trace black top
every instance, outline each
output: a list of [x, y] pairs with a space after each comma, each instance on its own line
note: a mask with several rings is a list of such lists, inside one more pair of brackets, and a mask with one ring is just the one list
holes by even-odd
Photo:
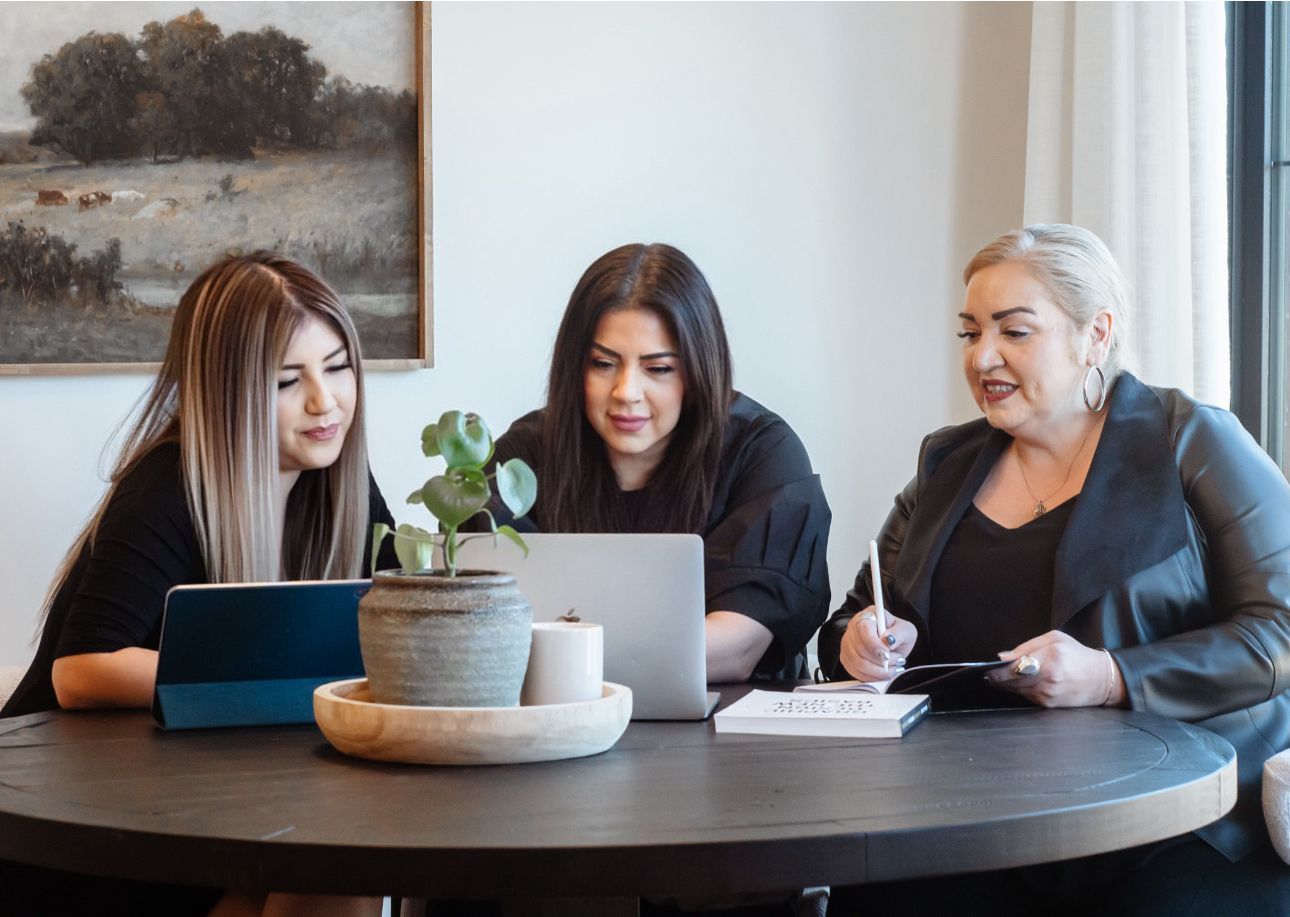
[[953, 531], [933, 575], [927, 628], [933, 663], [995, 660], [998, 654], [1050, 630], [1053, 580], [1056, 552], [1076, 501], [1071, 499], [1026, 524], [1010, 529], [994, 521], [972, 504]]
[[[773, 641], [753, 671], [759, 675], [779, 673], [795, 661], [828, 612], [829, 596], [826, 551], [831, 515], [820, 482], [799, 439], [785, 421], [748, 397], [737, 393], [730, 412], [709, 519], [700, 533], [704, 540], [706, 610], [732, 610], [758, 621], [773, 633]], [[518, 419], [496, 443], [496, 463], [519, 457], [537, 471], [542, 465], [542, 410], [538, 410]], [[497, 499], [490, 507], [499, 523], [508, 523], [523, 531], [543, 531], [541, 492], [535, 506], [525, 518], [517, 521]], [[642, 519], [647, 502], [667, 497], [648, 488], [622, 494], [629, 521]]]
[[[0, 714], [4, 717], [58, 708], [52, 684], [52, 666], [55, 658], [86, 653], [111, 652], [130, 646], [157, 649], [166, 596], [172, 586], [205, 583], [209, 580], [183, 487], [179, 445], [167, 442], [153, 449], [121, 480], [103, 516], [93, 546], [82, 551], [67, 580], [53, 600], [33, 662]], [[393, 525], [392, 517], [373, 479], [369, 481], [369, 519]], [[381, 563], [397, 566], [388, 540], [382, 550]], [[361, 571], [370, 569], [370, 534]]]

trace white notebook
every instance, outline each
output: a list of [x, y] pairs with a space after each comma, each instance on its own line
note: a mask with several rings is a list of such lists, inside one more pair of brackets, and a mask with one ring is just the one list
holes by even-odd
[[718, 711], [714, 717], [716, 732], [784, 735], [899, 738], [914, 727], [929, 711], [929, 698], [925, 695], [875, 695], [865, 694], [805, 695], [754, 689], [729, 707]]

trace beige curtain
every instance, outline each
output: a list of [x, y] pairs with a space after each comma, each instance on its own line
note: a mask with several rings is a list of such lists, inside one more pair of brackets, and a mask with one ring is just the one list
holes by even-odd
[[1024, 222], [1070, 222], [1090, 228], [1104, 239], [1124, 270], [1130, 287], [1130, 368], [1148, 383], [1184, 388], [1203, 401], [1228, 407], [1230, 399], [1227, 251], [1225, 33], [1224, 7], [1219, 2], [1050, 2], [1034, 3]]

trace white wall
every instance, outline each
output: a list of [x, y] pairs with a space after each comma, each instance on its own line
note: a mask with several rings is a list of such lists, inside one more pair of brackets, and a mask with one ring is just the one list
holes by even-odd
[[[370, 382], [372, 465], [393, 506], [430, 472], [418, 449], [420, 426], [452, 406], [479, 411], [501, 432], [510, 419], [540, 403], [553, 333], [573, 283], [594, 257], [625, 241], [668, 241], [688, 252], [706, 273], [724, 311], [736, 361], [736, 385], [786, 418], [801, 435], [824, 482], [835, 517], [830, 552], [835, 606], [896, 493], [911, 473], [919, 439], [933, 427], [972, 416], [959, 382], [954, 335], [961, 266], [978, 245], [1021, 220], [1030, 4], [476, 4], [436, 2], [433, 7], [433, 109], [436, 368], [426, 372], [378, 374]], [[57, 562], [100, 491], [101, 444], [146, 384], [141, 377], [0, 378], [3, 472], [0, 476], [0, 663], [26, 662], [39, 600]]]

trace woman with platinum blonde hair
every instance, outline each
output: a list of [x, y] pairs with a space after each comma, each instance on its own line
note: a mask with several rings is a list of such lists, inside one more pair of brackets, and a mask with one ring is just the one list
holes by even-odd
[[1236, 806], [1228, 815], [1190, 835], [1083, 859], [989, 873], [836, 890], [829, 912], [981, 913], [1290, 914], [1290, 873], [1271, 849], [1260, 809], [1260, 768], [1269, 755], [1290, 746], [1290, 492], [1285, 477], [1229, 411], [1198, 403], [1180, 390], [1146, 386], [1123, 367], [1126, 296], [1118, 267], [1104, 244], [1089, 231], [1069, 225], [1034, 225], [999, 236], [973, 256], [963, 273], [967, 296], [958, 316], [966, 382], [984, 418], [934, 432], [923, 441], [914, 478], [898, 496], [878, 538], [889, 621], [879, 626], [867, 564], [819, 636], [820, 663], [829, 677], [873, 681], [891, 677], [886, 668], [944, 662], [1006, 660], [973, 692], [941, 701], [960, 706], [1121, 707], [1196, 723], [1226, 738], [1237, 750], [1240, 786]]
[[[226, 257], [202, 272], [181, 297], [162, 367], [129, 430], [102, 500], [65, 558], [47, 595], [36, 658], [0, 715], [11, 716], [58, 708], [149, 707], [154, 691], [162, 614], [167, 592], [173, 585], [360, 577], [369, 567], [371, 522], [393, 520], [368, 471], [359, 343], [351, 320], [333, 289], [303, 266], [268, 252]], [[239, 914], [275, 913], [355, 914], [379, 912], [379, 901], [317, 897], [244, 894], [109, 881], [0, 864], [5, 875], [0, 880], [0, 909], [7, 913], [71, 913], [92, 903], [94, 913]], [[28, 896], [17, 903], [5, 900], [12, 892]]]

